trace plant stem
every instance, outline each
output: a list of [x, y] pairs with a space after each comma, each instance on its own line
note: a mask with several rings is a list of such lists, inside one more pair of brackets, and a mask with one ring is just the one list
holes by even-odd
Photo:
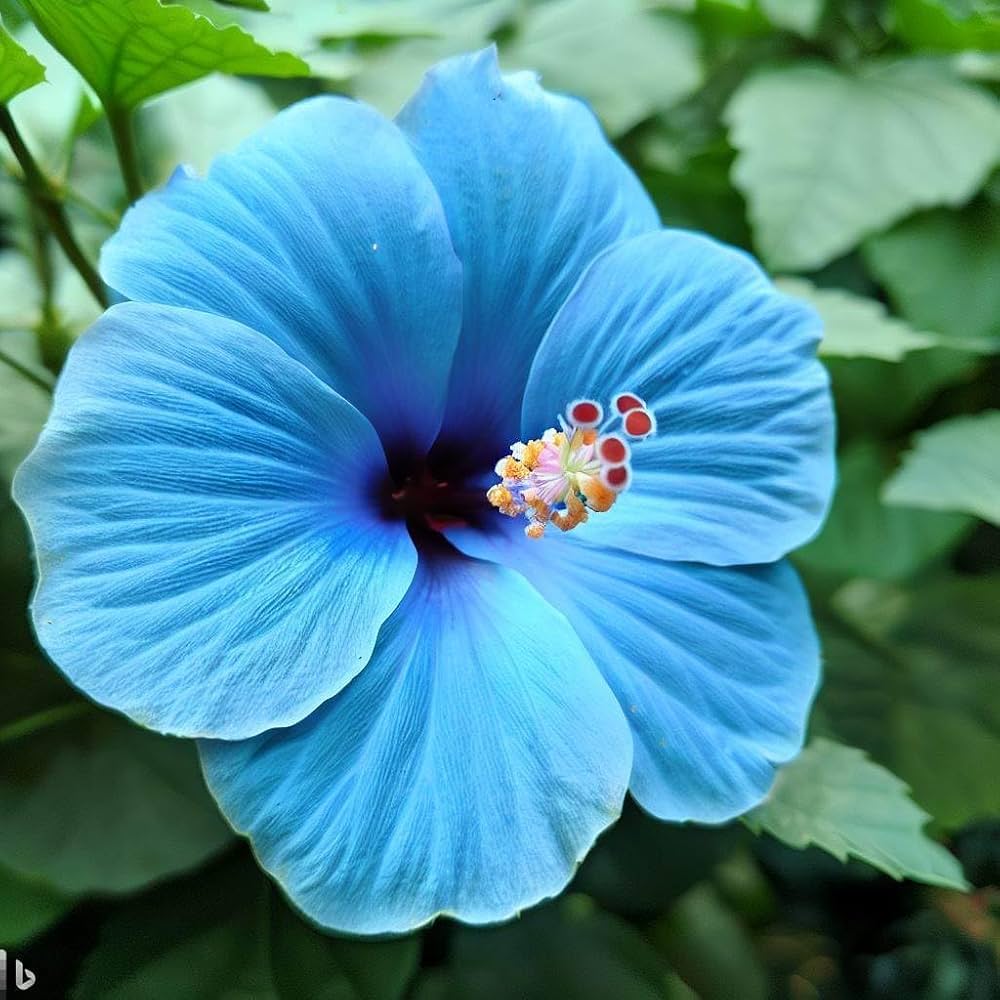
[[0, 363], [7, 365], [19, 374], [50, 394], [53, 390], [53, 382], [47, 379], [2, 350], [0, 350]]
[[129, 202], [133, 203], [141, 197], [144, 191], [144, 186], [141, 175], [131, 113], [128, 109], [106, 104], [105, 108]]
[[68, 721], [91, 711], [92, 706], [85, 702], [76, 702], [56, 706], [40, 711], [32, 715], [25, 717], [0, 728], [0, 745], [31, 735], [38, 731], [63, 722]]
[[0, 104], [0, 130], [7, 140], [23, 172], [25, 186], [31, 199], [45, 218], [50, 230], [58, 241], [66, 256], [81, 276], [90, 291], [101, 306], [106, 308], [108, 304], [103, 283], [74, 236], [63, 205], [51, 183], [35, 161], [23, 140], [6, 106]]

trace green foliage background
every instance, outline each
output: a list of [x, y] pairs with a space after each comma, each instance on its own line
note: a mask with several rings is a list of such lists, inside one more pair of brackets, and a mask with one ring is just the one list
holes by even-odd
[[[0, 0], [0, 114], [14, 122], [38, 170], [0, 141], [0, 945], [35, 969], [42, 995], [90, 998], [625, 998], [906, 998], [987, 1000], [1000, 996], [1000, 87], [1000, 5], [987, 0], [284, 0], [196, 0], [166, 8], [154, 0]], [[204, 166], [297, 97], [329, 90], [353, 94], [393, 114], [434, 60], [496, 41], [505, 67], [539, 69], [547, 86], [584, 96], [655, 198], [666, 224], [696, 228], [755, 251], [788, 291], [814, 302], [827, 323], [821, 350], [832, 377], [840, 427], [839, 488], [826, 529], [794, 557], [808, 584], [825, 647], [825, 678], [805, 754], [782, 773], [769, 800], [743, 820], [718, 829], [659, 825], [632, 807], [594, 850], [565, 896], [497, 929], [466, 929], [445, 921], [405, 939], [366, 942], [322, 934], [294, 914], [222, 822], [204, 788], [192, 746], [141, 731], [85, 702], [42, 657], [25, 616], [33, 575], [25, 530], [9, 497], [10, 477], [45, 420], [51, 386], [71, 342], [101, 310], [59, 238], [72, 229], [81, 258], [91, 260], [138, 189], [162, 182], [179, 161]], [[116, 61], [99, 38], [119, 37], [130, 58]]]

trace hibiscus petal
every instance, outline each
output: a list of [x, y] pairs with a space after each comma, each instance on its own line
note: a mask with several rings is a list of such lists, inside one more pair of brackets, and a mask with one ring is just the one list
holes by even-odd
[[689, 560], [723, 565], [771, 562], [812, 537], [822, 522], [831, 495], [834, 471], [834, 427], [827, 375], [814, 353], [821, 331], [818, 316], [806, 305], [779, 293], [749, 256], [702, 236], [680, 231], [662, 231], [620, 243], [595, 260], [551, 326], [534, 359], [523, 403], [522, 432], [526, 440], [551, 426], [570, 400], [585, 397], [607, 401], [617, 392], [636, 392], [657, 415], [658, 433], [632, 448], [633, 483], [608, 514], [593, 518], [581, 531], [591, 541], [671, 560]]
[[532, 357], [550, 321], [592, 258], [616, 240], [660, 227], [656, 211], [639, 182], [605, 139], [594, 116], [581, 101], [544, 92], [532, 74], [500, 75], [495, 48], [443, 61], [428, 73], [421, 88], [396, 118], [441, 195], [455, 249], [462, 261], [465, 287], [462, 336], [455, 358], [442, 441], [475, 460], [491, 462], [518, 436], [521, 397]]
[[384, 627], [370, 665], [347, 689], [298, 726], [237, 743], [208, 742], [201, 745], [207, 783], [235, 828], [249, 836], [259, 859], [307, 916], [329, 927], [360, 933], [405, 932], [445, 912], [472, 923], [497, 921], [561, 890], [600, 831], [619, 815], [631, 763], [631, 744], [626, 721], [611, 692], [569, 625], [520, 577], [504, 568], [452, 555], [423, 561], [407, 597]]
[[565, 614], [616, 694], [631, 724], [636, 748], [630, 790], [642, 807], [664, 820], [718, 822], [738, 816], [762, 800], [772, 783], [776, 766], [794, 757], [802, 747], [808, 711], [819, 683], [819, 649], [805, 594], [794, 570], [784, 561], [765, 566], [717, 567], [688, 563], [669, 563], [632, 553], [590, 545], [573, 536], [547, 536], [542, 541], [527, 540], [517, 525], [495, 534], [455, 528], [448, 537], [466, 553], [516, 567], [553, 606]]
[[59, 383], [49, 424], [15, 479], [14, 494], [30, 524], [37, 550], [39, 581], [32, 610], [40, 642], [69, 678], [94, 699], [153, 729], [186, 736], [248, 737], [271, 727], [295, 723], [344, 686], [367, 663], [381, 625], [401, 599], [415, 572], [416, 552], [402, 524], [381, 521], [371, 491], [388, 473], [376, 433], [361, 414], [271, 341], [240, 324], [188, 310], [131, 303], [113, 307], [74, 345]]
[[128, 212], [118, 233], [105, 245], [100, 263], [104, 279], [127, 298], [201, 309], [243, 322], [274, 340], [369, 417], [391, 454], [428, 447], [440, 426], [449, 369], [461, 322], [461, 267], [453, 252], [438, 194], [395, 125], [368, 107], [341, 97], [321, 97], [295, 104], [229, 154], [216, 159], [204, 181], [181, 169], [166, 187], [145, 197]]

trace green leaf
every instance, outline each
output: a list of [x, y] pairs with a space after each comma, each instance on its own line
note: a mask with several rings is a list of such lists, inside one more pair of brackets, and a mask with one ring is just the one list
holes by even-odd
[[1000, 205], [975, 203], [958, 213], [942, 210], [920, 214], [865, 242], [863, 249], [865, 259], [877, 279], [884, 285], [897, 308], [911, 323], [954, 339], [955, 343], [988, 349], [1000, 349], [1000, 221]]
[[84, 77], [106, 105], [129, 109], [158, 94], [215, 72], [283, 77], [308, 75], [308, 66], [295, 55], [271, 52], [234, 24], [220, 29], [207, 19], [181, 6], [164, 6], [155, 0], [23, 0], [38, 28]]
[[906, 785], [886, 769], [868, 760], [862, 751], [818, 738], [794, 761], [781, 769], [768, 799], [747, 815], [746, 822], [756, 833], [766, 831], [794, 848], [804, 848], [814, 844], [844, 862], [851, 856], [865, 862], [899, 880], [905, 878], [947, 888], [967, 889], [959, 863], [948, 851], [921, 832], [929, 816], [908, 797]]
[[[21, 875], [38, 880], [64, 893], [126, 892], [197, 865], [228, 843], [232, 837], [204, 787], [194, 744], [159, 736], [105, 715], [69, 695], [68, 704], [77, 707], [73, 718], [42, 728], [13, 713], [13, 705], [5, 704], [0, 735], [4, 740], [0, 757], [0, 863]], [[13, 671], [9, 660], [0, 673], [6, 690], [33, 685], [36, 674], [50, 669], [40, 662]]]
[[0, 23], [0, 105], [8, 103], [16, 96], [45, 80], [45, 68], [38, 60], [18, 44]]
[[598, 911], [589, 897], [570, 894], [551, 904], [525, 912], [518, 920], [503, 926], [482, 929], [460, 928], [455, 933], [448, 973], [417, 993], [421, 1000], [465, 1000], [473, 997], [477, 1000], [548, 1000], [555, 997], [571, 997], [577, 1000], [657, 1000], [678, 996], [676, 982], [667, 963], [633, 927], [619, 919]]
[[243, 852], [215, 863], [208, 871], [159, 889], [115, 912], [103, 927], [97, 948], [86, 960], [71, 996], [76, 1000], [133, 1000], [137, 998], [182, 997], [186, 1000], [395, 1000], [401, 997], [418, 960], [419, 940], [413, 937], [379, 942], [343, 938], [315, 931], [290, 911]]
[[984, 367], [983, 359], [975, 353], [947, 348], [931, 348], [909, 353], [897, 363], [867, 358], [844, 359], [828, 355], [824, 361], [831, 374], [841, 440], [854, 436], [870, 437], [877, 434], [893, 434], [905, 430], [911, 421], [944, 390], [971, 382]]
[[771, 23], [778, 27], [792, 31], [807, 38], [812, 38], [816, 33], [825, 5], [825, 0], [759, 0], [761, 9]]
[[943, 830], [957, 829], [971, 821], [1000, 814], [1000, 783], [996, 779], [996, 762], [1000, 757], [1000, 690], [996, 682], [996, 666], [1000, 651], [1000, 576], [947, 577], [904, 591], [871, 581], [856, 581], [841, 589], [834, 602], [838, 616], [821, 620], [826, 675], [814, 720], [818, 731], [860, 746], [904, 779]]
[[263, 12], [268, 12], [270, 8], [266, 0], [215, 0], [221, 5]]
[[[417, 12], [409, 11], [410, 28], [403, 21], [395, 30], [413, 32], [419, 30], [420, 22], [413, 23], [417, 13], [432, 14], [436, 17], [434, 37], [411, 37], [395, 43], [371, 48], [349, 71], [352, 93], [388, 115], [394, 115], [418, 87], [429, 66], [441, 59], [485, 46], [496, 32], [507, 25], [519, 5], [517, 0], [489, 0], [471, 5], [461, 0], [432, 0], [421, 4]], [[381, 4], [357, 8], [367, 16], [370, 6], [372, 14], [382, 8]], [[350, 29], [355, 32], [360, 27], [354, 20]], [[390, 9], [398, 9], [399, 5], [389, 4]]]
[[913, 48], [919, 49], [960, 51], [970, 49], [985, 51], [1000, 51], [1000, 11], [969, 11], [963, 14], [938, 0], [893, 0], [892, 10], [895, 34]]
[[954, 77], [946, 67], [928, 60], [872, 61], [850, 72], [815, 62], [762, 71], [740, 86], [725, 112], [732, 143], [739, 150], [732, 181], [746, 194], [758, 248], [773, 269], [807, 270], [819, 267], [848, 250], [863, 237], [886, 227], [916, 209], [939, 204], [960, 204], [976, 191], [1000, 156], [1000, 108], [994, 96]]
[[739, 1000], [765, 1000], [769, 994], [767, 976], [747, 928], [710, 883], [704, 883], [693, 888], [678, 901], [667, 916], [653, 926], [651, 936], [655, 944], [701, 1000], [733, 1000], [735, 984], [739, 983]]
[[64, 916], [74, 904], [75, 900], [24, 879], [0, 867], [0, 941], [6, 946], [19, 945], [40, 933]]
[[939, 511], [962, 511], [1000, 525], [1000, 409], [979, 414], [948, 419], [916, 435], [913, 450], [904, 457], [902, 466], [886, 486], [884, 495], [887, 503]]
[[145, 146], [155, 166], [155, 178], [165, 181], [179, 164], [189, 165], [203, 173], [218, 154], [231, 150], [274, 116], [276, 109], [261, 88], [243, 80], [222, 76], [212, 76], [168, 94], [144, 107], [139, 114], [140, 127], [146, 126], [147, 139]]
[[844, 357], [866, 357], [898, 362], [908, 351], [934, 346], [939, 340], [933, 335], [916, 331], [907, 324], [891, 316], [880, 302], [839, 289], [817, 287], [804, 279], [782, 278], [776, 282], [781, 291], [812, 304], [823, 321], [824, 335], [818, 351], [821, 355]]
[[556, 0], [528, 9], [515, 38], [501, 50], [505, 68], [539, 71], [547, 89], [572, 93], [589, 101], [611, 135], [617, 136], [659, 111], [666, 109], [694, 91], [702, 81], [698, 38], [694, 28], [680, 17], [653, 11], [641, 0], [618, 0], [612, 5], [603, 0]]
[[973, 522], [966, 516], [884, 506], [880, 493], [890, 467], [889, 456], [874, 442], [862, 438], [842, 450], [838, 464], [838, 483], [831, 511], [819, 536], [796, 553], [796, 561], [811, 571], [848, 577], [862, 576], [886, 580], [898, 580], [912, 575], [936, 559], [943, 557], [971, 527]]

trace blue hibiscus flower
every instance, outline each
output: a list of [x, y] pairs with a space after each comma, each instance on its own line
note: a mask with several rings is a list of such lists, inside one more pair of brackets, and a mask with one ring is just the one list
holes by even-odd
[[618, 816], [627, 789], [647, 811], [668, 820], [725, 821], [764, 797], [778, 765], [798, 752], [818, 675], [818, 650], [805, 596], [783, 555], [816, 532], [831, 493], [833, 428], [827, 380], [814, 355], [820, 327], [811, 310], [779, 294], [749, 256], [701, 236], [661, 228], [652, 204], [581, 102], [546, 93], [531, 74], [501, 75], [492, 49], [439, 64], [394, 122], [349, 99], [322, 97], [293, 106], [199, 179], [183, 172], [137, 204], [102, 253], [103, 277], [129, 301], [114, 307], [73, 347], [40, 443], [19, 472], [14, 490], [33, 530], [40, 573], [32, 611], [41, 643], [68, 677], [91, 697], [160, 732], [198, 738], [207, 780], [223, 811], [298, 906], [322, 925], [359, 932], [405, 931], [445, 912], [472, 923], [498, 920], [561, 890], [599, 833]]

